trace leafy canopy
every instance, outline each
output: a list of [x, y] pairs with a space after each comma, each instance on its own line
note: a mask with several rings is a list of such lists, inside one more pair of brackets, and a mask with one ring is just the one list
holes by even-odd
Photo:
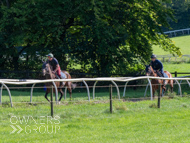
[[[36, 51], [41, 55], [45, 55], [49, 52], [52, 52], [58, 59], [62, 65], [67, 65], [69, 61], [73, 61], [76, 63], [81, 64], [86, 72], [93, 72], [101, 74], [125, 73], [129, 70], [137, 70], [142, 68], [144, 63], [148, 62], [149, 58], [152, 53], [152, 45], [154, 44], [158, 45], [165, 50], [173, 54], [181, 55], [180, 49], [174, 45], [172, 41], [162, 34], [161, 26], [169, 27], [167, 20], [168, 17], [173, 18], [172, 10], [162, 5], [161, 2], [154, 0], [103, 0], [58, 0], [54, 1], [50, 0], [33, 0], [29, 1], [21, 0], [10, 1], [9, 5], [2, 3], [0, 10], [0, 35], [3, 40], [0, 39], [0, 43], [2, 49], [5, 49], [3, 55], [15, 57], [15, 60], [19, 61], [19, 57], [24, 50], [27, 54], [28, 58], [27, 65], [24, 61], [14, 63], [15, 61], [11, 61], [15, 66], [22, 65], [22, 68], [26, 68], [30, 67], [32, 59], [36, 57]], [[23, 50], [19, 51], [14, 47], [22, 46]], [[90, 65], [89, 69], [84, 65]], [[35, 64], [39, 63], [37, 59]]]

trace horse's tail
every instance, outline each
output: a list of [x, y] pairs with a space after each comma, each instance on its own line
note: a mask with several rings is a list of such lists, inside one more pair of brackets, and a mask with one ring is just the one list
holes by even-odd
[[76, 84], [72, 83], [71, 84], [72, 89], [75, 89], [77, 85], [78, 84], [74, 83]]

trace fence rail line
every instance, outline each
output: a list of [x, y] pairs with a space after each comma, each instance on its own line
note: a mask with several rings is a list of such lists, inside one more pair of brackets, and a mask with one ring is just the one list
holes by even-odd
[[[118, 99], [120, 99], [120, 94], [118, 85], [114, 82], [124, 82], [126, 83], [124, 87], [124, 92], [123, 96], [125, 96], [125, 93], [127, 85], [129, 81], [142, 80], [148, 80], [148, 85], [150, 86], [151, 100], [153, 99], [152, 90], [152, 85], [150, 80], [152, 79], [171, 80], [175, 80], [179, 87], [179, 93], [182, 97], [181, 85], [180, 84], [184, 79], [189, 85], [189, 80], [190, 80], [189, 76], [184, 77], [172, 78], [155, 77], [149, 76], [141, 76], [139, 77], [115, 77], [105, 78], [107, 77], [101, 78], [85, 78], [67, 79], [58, 79], [40, 80], [33, 80], [29, 79], [22, 81], [24, 80], [10, 79], [0, 79], [0, 83], [2, 84], [1, 88], [0, 97], [0, 104], [1, 102], [2, 96], [2, 92], [3, 86], [6, 88], [9, 94], [10, 99], [11, 107], [13, 106], [12, 102], [11, 93], [9, 89], [6, 85], [6, 84], [13, 85], [25, 85], [32, 84], [31, 91], [30, 99], [30, 103], [32, 103], [32, 99], [33, 89], [36, 84], [41, 83], [47, 83], [51, 82], [54, 86], [56, 92], [55, 95], [56, 99], [56, 103], [58, 103], [58, 93], [57, 88], [55, 84], [55, 82], [65, 82], [69, 81], [74, 82], [83, 82], [85, 85], [87, 89], [88, 100], [90, 101], [90, 94], [88, 84], [85, 82], [90, 81], [95, 81], [96, 84], [94, 84], [93, 89], [93, 100], [95, 97], [95, 87], [98, 81], [107, 81], [112, 82], [115, 86], [117, 90]], [[180, 81], [180, 82], [177, 81], [181, 80]], [[148, 88], [147, 86], [146, 89]]]

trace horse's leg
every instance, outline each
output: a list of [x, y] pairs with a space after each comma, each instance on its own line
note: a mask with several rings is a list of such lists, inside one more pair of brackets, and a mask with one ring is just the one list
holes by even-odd
[[153, 100], [155, 95], [155, 90], [153, 90]]
[[50, 101], [47, 96], [49, 92], [47, 91], [46, 90], [45, 98], [46, 98], [49, 103]]
[[171, 93], [173, 93], [173, 86], [171, 86]]
[[173, 93], [173, 80], [170, 80], [171, 93]]
[[154, 100], [155, 90], [155, 86], [152, 86], [153, 94], [153, 98]]
[[161, 90], [162, 94], [161, 92], [161, 97], [163, 97], [165, 93], [166, 90], [164, 89], [164, 85], [161, 86]]
[[60, 91], [61, 95], [59, 99], [60, 102], [62, 98], [64, 93], [61, 89]]
[[72, 100], [72, 85], [71, 84], [73, 83], [69, 82], [68, 83], [68, 89], [70, 96], [70, 100]]

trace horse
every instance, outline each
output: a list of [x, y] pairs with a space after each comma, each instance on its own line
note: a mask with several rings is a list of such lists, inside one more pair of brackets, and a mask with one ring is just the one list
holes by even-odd
[[[166, 90], [166, 88], [163, 84], [163, 80], [157, 79], [152, 79], [151, 81], [153, 93], [153, 97], [154, 99], [155, 91], [159, 89], [159, 84], [163, 85], [160, 87], [162, 88], [161, 91], [163, 91], [162, 94], [163, 92], [162, 97], [163, 95]], [[154, 71], [152, 67], [150, 66], [146, 66], [146, 75], [149, 76], [159, 77], [159, 75], [162, 74], [158, 71]], [[169, 84], [171, 89], [171, 92], [173, 92], [173, 87], [174, 81], [172, 80], [166, 80], [165, 83], [165, 85]], [[172, 76], [170, 72], [166, 71], [163, 72], [166, 74], [167, 74], [168, 78], [172, 78]]]
[[[44, 62], [42, 66], [42, 74], [45, 78], [46, 79], [56, 79], [57, 77], [53, 72], [52, 74], [53, 69], [52, 71], [52, 66], [48, 63]], [[72, 88], [73, 90], [76, 86], [76, 84], [74, 84], [71, 82], [65, 82], [65, 85], [68, 89], [70, 96], [70, 101], [72, 98]], [[56, 88], [57, 86], [58, 91], [61, 95], [59, 99], [59, 103], [60, 102], [64, 94], [64, 92], [63, 92], [61, 84], [63, 83], [59, 82], [55, 82]], [[51, 89], [49, 88], [47, 88], [46, 92], [45, 97], [47, 100], [47, 101], [51, 102], [50, 101], [47, 96], [51, 91]], [[71, 79], [71, 75], [66, 71], [61, 71], [66, 75], [66, 79]], [[52, 83], [45, 83], [45, 86], [48, 87], [49, 87], [53, 85]], [[53, 90], [54, 94], [55, 92], [55, 87]]]

